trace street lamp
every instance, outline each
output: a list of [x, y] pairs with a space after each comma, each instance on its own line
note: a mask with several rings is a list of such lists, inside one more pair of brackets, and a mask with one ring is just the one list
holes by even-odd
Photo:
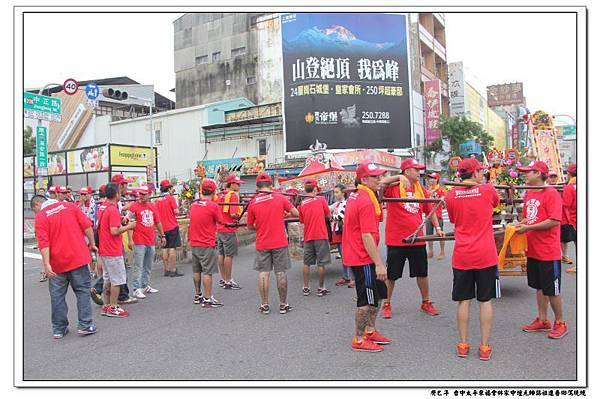
[[150, 121], [151, 155], [151, 160], [152, 172], [150, 180], [156, 190], [155, 177], [155, 160], [154, 151], [155, 145], [154, 141], [155, 141], [153, 125], [153, 117], [154, 95], [153, 91], [153, 98], [150, 99], [136, 96], [134, 95], [129, 95], [129, 99], [137, 100], [141, 101], [143, 106], [149, 106], [150, 110]]

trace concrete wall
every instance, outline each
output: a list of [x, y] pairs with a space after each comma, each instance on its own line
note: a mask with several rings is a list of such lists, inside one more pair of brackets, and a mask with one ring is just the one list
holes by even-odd
[[[186, 14], [174, 22], [174, 39], [175, 51], [174, 68], [176, 75], [176, 109], [241, 97], [245, 97], [254, 103], [259, 103], [258, 86], [259, 64], [258, 33], [255, 23], [259, 13], [193, 13]], [[232, 50], [245, 46], [245, 53], [236, 56], [232, 54]], [[200, 63], [200, 57], [208, 56], [207, 62]], [[219, 58], [213, 61], [213, 54], [220, 53]]]
[[[155, 131], [160, 129], [161, 139], [162, 144], [157, 146], [158, 150], [158, 165], [159, 179], [172, 178], [188, 179], [196, 165], [196, 161], [204, 158], [205, 148], [202, 138], [202, 126], [206, 125], [207, 119], [207, 105], [183, 110], [175, 110], [157, 114], [153, 119]], [[150, 146], [149, 116], [135, 119], [115, 122], [110, 123], [110, 133], [113, 143]]]

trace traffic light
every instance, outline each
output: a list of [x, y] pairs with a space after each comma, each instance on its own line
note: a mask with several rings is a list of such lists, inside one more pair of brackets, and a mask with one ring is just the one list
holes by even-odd
[[112, 88], [106, 88], [108, 89], [103, 89], [102, 93], [104, 97], [116, 100], [122, 101], [127, 100], [128, 96], [128, 93], [124, 91], [121, 91], [117, 89], [116, 90]]

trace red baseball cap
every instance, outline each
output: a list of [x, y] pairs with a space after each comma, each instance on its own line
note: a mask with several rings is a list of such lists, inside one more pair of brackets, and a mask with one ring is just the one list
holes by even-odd
[[236, 175], [229, 175], [226, 181], [227, 184], [235, 183], [236, 184], [244, 184], [244, 182]]
[[80, 194], [88, 194], [92, 191], [86, 186], [84, 186], [80, 188]]
[[160, 187], [171, 187], [173, 186], [171, 182], [167, 179], [165, 179], [160, 182]]
[[99, 188], [99, 192], [102, 193], [106, 192], [105, 191], [106, 186], [105, 185], [101, 185]]
[[441, 178], [440, 174], [436, 172], [432, 172], [432, 173], [427, 174], [427, 177], [434, 178], [439, 180]]
[[576, 164], [570, 164], [568, 167], [567, 172], [570, 173], [575, 173], [577, 172], [577, 168]]
[[414, 168], [419, 170], [427, 168], [425, 167], [427, 166], [418, 163], [414, 158], [408, 158], [404, 160], [403, 160], [401, 164], [400, 169], [403, 171], [409, 168]]
[[548, 176], [548, 177], [557, 176], [558, 176], [557, 172], [553, 171], [549, 171]]
[[286, 189], [285, 192], [291, 194], [298, 194], [299, 192], [298, 188], [290, 187]]
[[256, 178], [256, 182], [267, 182], [272, 183], [272, 180], [269, 174], [265, 173], [260, 173]]
[[56, 193], [56, 186], [52, 185], [48, 188], [48, 192]]
[[212, 193], [213, 193], [217, 190], [217, 186], [215, 182], [211, 179], [204, 179], [201, 185], [201, 190], [204, 191], [208, 191]]
[[117, 174], [113, 176], [112, 175], [111, 182], [119, 184], [125, 184], [129, 183], [129, 180], [122, 174]]
[[532, 162], [526, 167], [522, 167], [518, 168], [519, 171], [524, 172], [535, 170], [540, 172], [544, 174], [544, 175], [548, 175], [549, 171], [548, 167], [546, 163], [542, 161], [534, 161], [536, 162]]
[[68, 191], [67, 187], [63, 185], [58, 185], [60, 186], [56, 186], [55, 189], [57, 193], [67, 193]]
[[147, 185], [143, 185], [139, 187], [138, 187], [136, 191], [141, 194], [150, 194], [151, 190], [150, 189]]
[[464, 173], [472, 173], [479, 170], [483, 169], [483, 167], [476, 158], [466, 158], [460, 162], [458, 167], [459, 173], [463, 174]]
[[314, 179], [308, 179], [304, 181], [304, 185], [306, 186], [307, 185], [314, 185], [312, 186], [318, 187], [318, 184], [316, 180]]
[[366, 162], [364, 162], [359, 165], [356, 170], [356, 174], [359, 179], [368, 176], [379, 176], [387, 172], [386, 171], [386, 170], [378, 168], [374, 163]]

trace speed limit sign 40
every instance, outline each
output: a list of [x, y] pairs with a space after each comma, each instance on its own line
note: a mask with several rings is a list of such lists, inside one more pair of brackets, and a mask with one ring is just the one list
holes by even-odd
[[65, 81], [63, 85], [63, 89], [65, 93], [69, 95], [73, 95], [77, 93], [78, 87], [77, 81], [71, 78]]

